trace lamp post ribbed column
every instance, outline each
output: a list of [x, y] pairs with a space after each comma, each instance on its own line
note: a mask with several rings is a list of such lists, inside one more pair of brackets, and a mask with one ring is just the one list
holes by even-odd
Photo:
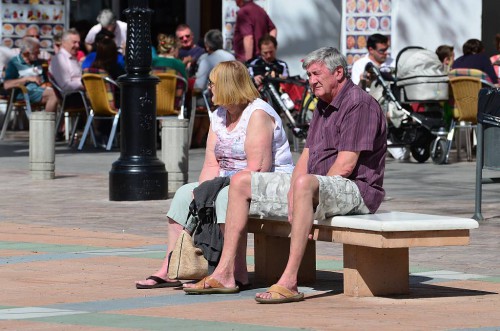
[[148, 6], [148, 0], [129, 0], [129, 8], [124, 11], [127, 16], [126, 74], [118, 78], [121, 90], [120, 148], [121, 152], [119, 159], [112, 164], [112, 168], [109, 174], [109, 200], [116, 201], [159, 200], [168, 198], [168, 175], [163, 162], [157, 158], [156, 151], [156, 86], [159, 82], [158, 78], [150, 75], [152, 58], [151, 52], [150, 22], [152, 11]]

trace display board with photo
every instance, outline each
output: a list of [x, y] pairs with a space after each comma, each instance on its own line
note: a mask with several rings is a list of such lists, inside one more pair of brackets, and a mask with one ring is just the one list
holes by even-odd
[[393, 16], [392, 13], [395, 0], [343, 0], [342, 44], [342, 51], [346, 56], [349, 67], [358, 59], [367, 53], [367, 40], [369, 36], [375, 33], [379, 33], [387, 36], [390, 41]]
[[66, 11], [65, 0], [2, 0], [0, 3], [0, 25], [2, 28], [0, 34], [1, 45], [11, 48], [16, 48], [20, 46], [20, 41], [25, 36], [27, 29], [33, 26], [39, 30], [41, 50], [42, 49], [52, 52], [53, 48], [53, 35], [62, 34], [65, 28], [66, 16]]

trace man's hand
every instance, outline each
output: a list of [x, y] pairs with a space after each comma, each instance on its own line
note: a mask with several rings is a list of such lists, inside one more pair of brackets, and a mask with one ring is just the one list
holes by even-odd
[[39, 85], [43, 82], [42, 81], [40, 76], [27, 76], [26, 78], [25, 76], [25, 81], [24, 85], [25, 84], [32, 82], [37, 83], [35, 84]]
[[264, 76], [260, 75], [256, 75], [258, 76], [254, 76], [254, 81], [257, 86], [263, 85], [262, 84], [262, 82], [264, 78]]

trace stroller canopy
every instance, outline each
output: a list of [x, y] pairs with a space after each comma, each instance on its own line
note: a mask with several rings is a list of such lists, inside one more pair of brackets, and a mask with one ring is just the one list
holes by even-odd
[[443, 66], [438, 57], [434, 52], [420, 47], [407, 47], [400, 51], [396, 59], [396, 72], [397, 80], [403, 80], [418, 77], [436, 77], [438, 81], [442, 81], [444, 77], [447, 82], [447, 76], [443, 70]]
[[396, 59], [396, 87], [400, 89], [401, 95], [400, 99], [404, 102], [430, 102], [448, 100], [448, 84], [449, 78], [445, 72], [442, 64], [435, 53], [420, 47], [407, 47], [400, 51]]

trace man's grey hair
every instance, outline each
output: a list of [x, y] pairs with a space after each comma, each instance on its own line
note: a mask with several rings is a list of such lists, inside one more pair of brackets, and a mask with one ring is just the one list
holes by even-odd
[[344, 73], [344, 77], [349, 78], [349, 74], [347, 68], [347, 61], [344, 55], [341, 54], [336, 48], [332, 47], [323, 47], [310, 53], [305, 57], [302, 65], [303, 69], [307, 69], [311, 64], [316, 63], [323, 63], [332, 73], [339, 66], [343, 68]]
[[22, 39], [21, 38], [20, 47], [20, 53], [23, 54], [27, 52], [31, 53], [32, 55], [35, 48], [35, 47], [40, 46], [40, 41], [36, 38], [30, 37], [26, 37]]
[[67, 41], [71, 35], [79, 35], [79, 33], [75, 28], [71, 28], [69, 29], [64, 31], [61, 37], [61, 41]]
[[212, 51], [215, 51], [223, 48], [223, 39], [221, 31], [217, 29], [211, 29], [205, 34], [204, 39], [205, 46]]
[[98, 22], [104, 27], [108, 26], [113, 25], [116, 23], [116, 17], [114, 13], [109, 9], [103, 9], [99, 14], [97, 17], [97, 22]]

